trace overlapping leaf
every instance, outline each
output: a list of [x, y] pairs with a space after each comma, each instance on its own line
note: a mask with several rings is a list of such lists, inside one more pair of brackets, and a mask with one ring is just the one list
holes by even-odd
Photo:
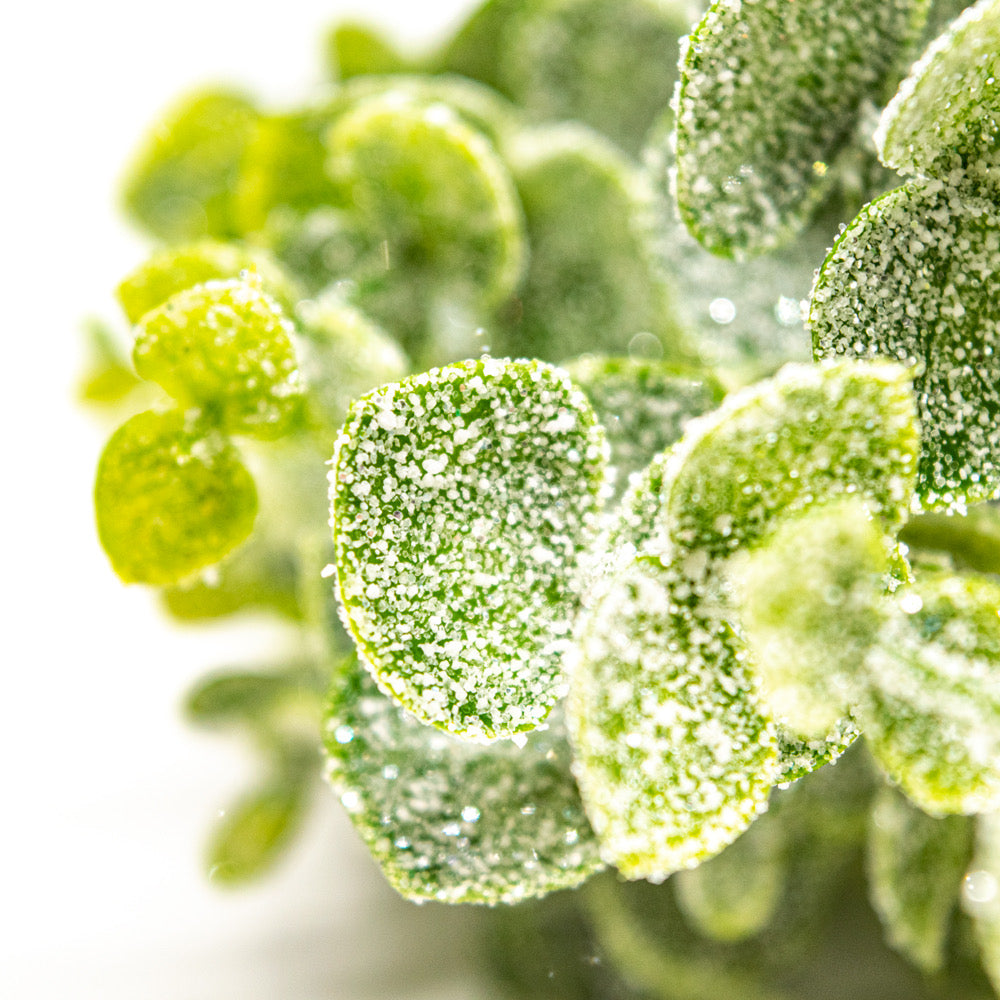
[[853, 0], [716, 0], [693, 32], [682, 59], [677, 111], [676, 193], [682, 217], [697, 240], [719, 256], [746, 256], [772, 249], [789, 239], [803, 224], [829, 185], [829, 168], [851, 137], [865, 100], [879, 105], [895, 85], [901, 61], [918, 35], [926, 13], [926, 0], [887, 0], [860, 4]]
[[330, 482], [338, 584], [347, 622], [380, 683], [425, 721], [476, 739], [492, 739], [532, 729], [541, 722], [564, 689], [561, 656], [578, 603], [577, 566], [598, 506], [605, 464], [603, 434], [585, 397], [557, 370], [536, 362], [504, 362], [488, 359], [440, 368], [373, 392], [354, 405], [338, 442]]
[[188, 421], [183, 413], [146, 411], [127, 421], [109, 440], [100, 459], [95, 488], [95, 504], [99, 536], [116, 572], [125, 581], [163, 585], [178, 582], [219, 561], [251, 533], [258, 501], [254, 483], [233, 447], [215, 432]]
[[366, 671], [352, 659], [337, 675], [331, 693], [324, 732], [328, 776], [353, 821], [393, 886], [410, 899], [450, 902], [511, 903], [579, 884], [602, 865], [570, 771], [569, 751], [560, 721], [530, 735], [522, 748], [508, 741], [479, 747], [422, 724], [378, 690]]
[[915, 366], [914, 381], [923, 435], [916, 491], [925, 507], [953, 507], [994, 496], [1000, 489], [1000, 328], [995, 307], [1000, 292], [1000, 212], [992, 196], [969, 187], [954, 188], [937, 181], [914, 180], [869, 205], [840, 237], [821, 268], [813, 292], [809, 318], [816, 357], [884, 357]]

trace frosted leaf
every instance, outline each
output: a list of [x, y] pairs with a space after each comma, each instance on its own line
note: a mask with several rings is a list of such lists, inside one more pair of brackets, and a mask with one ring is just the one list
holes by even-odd
[[800, 514], [782, 521], [764, 543], [744, 559], [734, 560], [728, 575], [742, 628], [761, 687], [762, 698], [774, 717], [798, 736], [807, 740], [824, 737], [848, 715], [861, 694], [860, 663], [877, 636], [888, 609], [883, 595], [890, 562], [889, 540], [872, 520], [863, 498], [847, 495], [829, 503], [817, 502]]
[[1000, 128], [1000, 1], [982, 0], [969, 8], [932, 44], [911, 71], [884, 112], [874, 138], [883, 162], [903, 173], [946, 178], [955, 168], [988, 173], [997, 166], [997, 144]]
[[758, 712], [753, 679], [734, 647], [731, 629], [693, 602], [690, 582], [682, 567], [637, 559], [614, 578], [586, 615], [579, 631], [568, 709], [568, 721], [578, 783], [605, 860], [628, 877], [659, 881], [678, 869], [691, 867], [730, 844], [767, 806], [767, 797], [779, 766], [774, 726]]
[[265, 251], [235, 244], [204, 240], [196, 243], [159, 250], [121, 282], [117, 289], [117, 296], [130, 323], [137, 323], [145, 313], [161, 305], [175, 293], [211, 280], [238, 279], [244, 271], [256, 275], [263, 289], [278, 300], [283, 307], [290, 309], [299, 296], [295, 288], [277, 265]]
[[689, 420], [714, 408], [722, 401], [724, 390], [715, 377], [706, 373], [658, 362], [586, 355], [567, 364], [566, 369], [575, 383], [583, 389], [606, 431], [611, 453], [611, 465], [615, 472], [616, 493], [623, 493], [631, 477], [641, 472], [656, 455], [680, 438]]
[[843, 717], [831, 729], [817, 738], [805, 739], [796, 736], [780, 725], [777, 726], [779, 747], [780, 770], [775, 783], [784, 787], [830, 763], [835, 763], [847, 749], [851, 747], [860, 734], [856, 724], [850, 717]]
[[885, 785], [875, 798], [867, 846], [870, 900], [884, 927], [888, 942], [928, 975], [941, 971], [946, 957], [946, 945], [951, 919], [970, 858], [972, 828], [967, 818], [952, 816], [936, 820], [915, 807], [899, 792]]
[[976, 939], [979, 943], [982, 966], [995, 990], [1000, 990], [1000, 811], [978, 818], [973, 859], [963, 885], [963, 904], [972, 919]]
[[1000, 807], [1000, 677], [995, 666], [1000, 658], [1000, 586], [989, 578], [924, 572], [914, 588], [901, 597], [899, 610], [883, 629], [880, 643], [869, 652], [865, 662], [870, 695], [857, 711], [872, 754], [882, 769], [920, 808], [933, 815], [982, 813]]
[[920, 31], [926, 12], [926, 0], [887, 0], [861, 4], [851, 0], [716, 0], [692, 34], [681, 59], [681, 77], [677, 94], [677, 152], [676, 193], [682, 218], [701, 243], [719, 256], [736, 257], [768, 251], [787, 241], [801, 227], [833, 180], [825, 166], [834, 160], [850, 138], [865, 101], [879, 104], [898, 79], [897, 68]]
[[246, 96], [232, 91], [208, 89], [187, 94], [166, 111], [135, 154], [123, 183], [123, 202], [131, 218], [153, 235], [166, 241], [194, 240], [207, 235], [224, 239], [239, 235], [232, 204], [232, 192], [257, 113]]
[[523, 5], [496, 47], [502, 89], [532, 114], [543, 119], [580, 121], [601, 132], [629, 153], [637, 154], [657, 115], [668, 105], [677, 79], [678, 38], [688, 30], [688, 20], [675, 4], [661, 0], [541, 0]]
[[125, 581], [162, 585], [175, 583], [220, 560], [251, 533], [257, 507], [255, 484], [233, 448], [215, 432], [189, 422], [178, 410], [162, 413], [146, 410], [123, 424], [108, 441], [99, 462], [95, 487], [95, 507], [99, 538], [117, 574]]
[[409, 367], [406, 358], [393, 340], [369, 319], [333, 294], [301, 304], [297, 314], [301, 324], [302, 336], [299, 343], [303, 374], [309, 387], [309, 403], [314, 421], [320, 429], [336, 431], [342, 423], [350, 405], [355, 399], [379, 385], [403, 378]]
[[349, 627], [381, 685], [425, 721], [473, 739], [488, 740], [531, 729], [540, 724], [564, 689], [562, 658], [579, 600], [576, 572], [581, 550], [588, 545], [604, 476], [604, 436], [587, 401], [562, 372], [540, 363], [485, 360], [436, 369], [371, 393], [354, 405], [339, 439], [329, 480], [339, 592]]
[[407, 281], [425, 281], [463, 302], [494, 304], [512, 291], [521, 275], [525, 253], [520, 205], [510, 177], [489, 141], [444, 103], [426, 104], [408, 97], [403, 89], [362, 101], [336, 121], [328, 136], [331, 174], [347, 191], [350, 206], [378, 244], [387, 274], [400, 273]]
[[580, 126], [562, 125], [523, 131], [507, 150], [524, 209], [531, 252], [525, 280], [500, 315], [501, 349], [515, 356], [537, 356], [556, 362], [590, 351], [625, 353], [638, 333], [652, 334], [658, 341], [659, 353], [671, 360], [683, 350], [681, 333], [673, 315], [671, 299], [663, 271], [655, 259], [648, 215], [653, 196], [641, 173], [608, 140]]
[[768, 815], [760, 819], [720, 854], [693, 869], [676, 873], [672, 880], [678, 904], [690, 924], [701, 933], [717, 941], [736, 942], [752, 937], [767, 927], [777, 910], [786, 889], [784, 855], [787, 849], [785, 829]]
[[869, 205], [840, 237], [818, 273], [809, 315], [815, 356], [884, 357], [920, 367], [913, 373], [923, 436], [916, 491], [924, 507], [953, 507], [994, 496], [1000, 489], [1000, 351], [1000, 327], [995, 308], [1000, 289], [1000, 211], [992, 198], [968, 188], [953, 188], [936, 181], [914, 180]]
[[160, 306], [145, 314], [137, 326], [132, 358], [139, 376], [156, 382], [184, 407], [204, 407], [226, 431], [272, 440], [290, 431], [298, 415], [303, 387], [291, 338], [293, 326], [276, 301], [249, 280], [211, 281], [174, 294]]
[[560, 720], [553, 719], [547, 729], [531, 732], [522, 748], [509, 741], [480, 747], [422, 724], [378, 690], [366, 671], [352, 660], [339, 672], [331, 692], [324, 730], [328, 779], [349, 810], [350, 817], [393, 886], [407, 898], [455, 903], [512, 903], [578, 884], [602, 866], [570, 771], [569, 750]]

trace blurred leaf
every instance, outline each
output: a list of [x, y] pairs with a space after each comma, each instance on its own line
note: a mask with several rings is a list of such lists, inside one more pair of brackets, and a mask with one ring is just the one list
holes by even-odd
[[79, 385], [79, 397], [86, 403], [100, 405], [117, 404], [142, 384], [132, 368], [125, 350], [118, 341], [109, 325], [99, 320], [89, 320], [83, 324], [89, 363]]
[[130, 419], [117, 430], [105, 447], [98, 466], [95, 493], [96, 522], [101, 542], [117, 574], [125, 581], [164, 585], [176, 583], [219, 561], [250, 534], [258, 506], [254, 483], [234, 448], [220, 436], [177, 412], [146, 411]]
[[366, 24], [350, 21], [338, 23], [327, 35], [325, 41], [326, 64], [331, 76], [340, 80], [363, 75], [384, 74], [403, 72], [409, 68], [409, 63], [383, 35], [380, 31]]
[[972, 827], [964, 817], [933, 818], [915, 807], [899, 792], [884, 785], [875, 800], [868, 843], [868, 865], [871, 902], [884, 925], [889, 943], [927, 974], [941, 972], [946, 959], [946, 946], [950, 923], [970, 857]]
[[901, 541], [919, 550], [943, 552], [949, 555], [957, 568], [1000, 575], [1000, 511], [994, 505], [978, 505], [963, 512], [943, 513], [928, 513], [912, 517], [901, 533]]
[[916, 490], [925, 508], [952, 508], [994, 496], [1000, 491], [1000, 328], [994, 306], [1000, 293], [1000, 213], [990, 193], [947, 187], [936, 181], [913, 180], [869, 205], [840, 237], [818, 273], [809, 316], [815, 356], [884, 357], [912, 366], [923, 439]]
[[380, 691], [354, 657], [339, 671], [330, 695], [325, 730], [327, 774], [349, 815], [391, 884], [408, 899], [450, 902], [513, 903], [580, 883], [600, 867], [597, 849], [570, 771], [570, 756], [560, 720], [530, 735], [522, 748], [509, 741], [477, 746], [424, 725]]
[[588, 543], [605, 470], [603, 434], [586, 399], [559, 370], [539, 363], [488, 360], [451, 365], [377, 390], [355, 403], [338, 441], [330, 481], [338, 589], [350, 629], [381, 684], [424, 721], [477, 740], [507, 737], [540, 724], [564, 689], [562, 656], [579, 602], [578, 563]]
[[123, 201], [130, 218], [149, 232], [164, 241], [186, 241], [208, 236], [224, 239], [240, 235], [233, 215], [232, 192], [257, 114], [252, 102], [242, 94], [224, 89], [205, 89], [188, 94], [170, 107], [153, 127], [134, 156], [123, 183]]
[[144, 315], [136, 330], [133, 358], [139, 376], [157, 382], [184, 407], [205, 407], [227, 432], [271, 439], [288, 432], [297, 417], [303, 389], [290, 334], [294, 328], [276, 301], [248, 280], [214, 281], [173, 294], [165, 303]]

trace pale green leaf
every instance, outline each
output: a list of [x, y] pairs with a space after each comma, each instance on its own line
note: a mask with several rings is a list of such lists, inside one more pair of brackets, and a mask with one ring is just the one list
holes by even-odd
[[970, 857], [972, 827], [966, 818], [954, 816], [936, 819], [916, 808], [901, 793], [883, 786], [874, 803], [867, 847], [869, 890], [872, 905], [883, 924], [889, 943], [928, 975], [941, 971], [945, 961], [949, 927]]
[[989, 174], [997, 165], [997, 142], [1000, 130], [1000, 1], [982, 0], [967, 9], [928, 49], [900, 86], [899, 91], [886, 108], [874, 137], [883, 162], [902, 173], [946, 178], [955, 170]]
[[255, 484], [233, 448], [216, 432], [188, 421], [178, 410], [164, 413], [146, 411], [125, 422], [108, 441], [99, 462], [95, 487], [95, 506], [99, 536], [116, 572], [124, 581], [164, 585], [178, 582], [215, 563], [245, 539], [252, 529], [257, 507]]
[[240, 433], [271, 440], [289, 431], [298, 415], [303, 386], [290, 336], [294, 328], [276, 301], [250, 280], [212, 281], [176, 293], [160, 306], [144, 315], [137, 328], [132, 357], [139, 375], [159, 384], [184, 407], [204, 407], [229, 433]]
[[888, 0], [861, 4], [851, 0], [716, 0], [693, 32], [682, 58], [677, 110], [676, 194], [682, 218], [699, 241], [719, 256], [747, 256], [773, 249], [788, 240], [805, 222], [832, 181], [829, 168], [851, 137], [865, 101], [880, 104], [897, 82], [900, 63], [919, 34], [926, 14], [926, 0]]
[[968, 188], [953, 188], [936, 181], [914, 180], [870, 204], [840, 237], [819, 272], [813, 293], [809, 319], [816, 357], [890, 358], [913, 367], [923, 437], [916, 491], [925, 508], [953, 507], [994, 496], [1000, 489], [1000, 325], [995, 308], [1000, 293], [1000, 211], [991, 195]]
[[324, 46], [327, 66], [331, 76], [342, 81], [356, 76], [397, 73], [409, 69], [409, 62], [381, 32], [367, 24], [344, 20], [327, 33]]
[[366, 671], [353, 659], [338, 672], [330, 697], [324, 730], [328, 778], [387, 878], [399, 892], [410, 899], [494, 904], [515, 902], [579, 884], [602, 865], [571, 774], [569, 750], [560, 721], [530, 735], [522, 748], [508, 741], [479, 747], [424, 725], [378, 690]]
[[339, 439], [329, 480], [339, 593], [351, 631], [381, 684], [427, 722], [476, 739], [492, 739], [535, 728], [565, 689], [561, 657], [578, 604], [577, 564], [590, 539], [590, 523], [598, 509], [605, 464], [604, 436], [586, 399], [559, 370], [539, 363], [484, 360], [436, 369], [373, 392], [354, 405]]
[[995, 990], [1000, 992], [1000, 811], [978, 818], [973, 859], [962, 886], [962, 898], [964, 909], [972, 918], [976, 938], [980, 946], [982, 966]]
[[982, 813], [1000, 807], [1000, 657], [1000, 586], [991, 578], [924, 572], [913, 588], [901, 593], [898, 612], [884, 626], [879, 643], [869, 651], [865, 664], [870, 693], [858, 712], [873, 758], [918, 806], [933, 815]]

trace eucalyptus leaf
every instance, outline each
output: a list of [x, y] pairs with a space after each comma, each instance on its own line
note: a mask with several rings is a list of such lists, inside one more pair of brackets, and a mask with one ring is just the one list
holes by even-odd
[[570, 755], [560, 721], [531, 734], [521, 748], [509, 741], [480, 747], [424, 725], [377, 689], [369, 674], [352, 658], [337, 674], [330, 696], [324, 730], [328, 777], [356, 827], [393, 886], [407, 898], [458, 903], [512, 903], [578, 884], [602, 866], [570, 770]]
[[450, 365], [374, 391], [353, 406], [338, 442], [329, 479], [337, 581], [347, 623], [381, 685], [427, 722], [477, 740], [503, 737], [537, 727], [565, 689], [561, 659], [579, 602], [578, 562], [589, 543], [605, 472], [605, 438], [588, 402], [561, 371], [539, 363], [486, 360]]
[[233, 447], [215, 431], [193, 422], [178, 411], [145, 411], [123, 424], [108, 441], [99, 462], [95, 487], [95, 505], [99, 538], [117, 574], [125, 581], [164, 585], [176, 583], [219, 561], [251, 533], [257, 508], [257, 496], [253, 481]]
[[997, 144], [1000, 128], [1000, 1], [982, 0], [969, 8], [934, 41], [900, 86], [899, 91], [884, 111], [875, 138], [883, 162], [902, 173], [947, 178], [953, 170], [989, 174], [997, 165]]
[[251, 136], [258, 111], [246, 95], [227, 89], [205, 89], [185, 95], [164, 113], [135, 154], [123, 183], [123, 203], [131, 218], [156, 237], [169, 241], [193, 240], [206, 236], [227, 239], [241, 234], [233, 212], [232, 195], [242, 157]]
[[174, 294], [160, 306], [146, 313], [137, 327], [132, 359], [139, 375], [159, 384], [184, 407], [205, 407], [226, 431], [268, 439], [276, 438], [290, 431], [298, 415], [303, 388], [295, 352], [290, 336], [294, 328], [276, 301], [249, 280], [211, 281]]
[[925, 508], [957, 508], [968, 502], [988, 499], [1000, 492], [1000, 328], [994, 307], [1000, 292], [1000, 210], [991, 194], [966, 185], [957, 189], [938, 181], [913, 180], [869, 205], [840, 237], [817, 275], [809, 317], [816, 357], [889, 358], [913, 367], [923, 437], [916, 492]]
[[906, 593], [901, 593], [899, 611], [884, 625], [879, 643], [869, 651], [865, 663], [870, 695], [858, 711], [872, 755], [883, 770], [923, 810], [933, 815], [984, 813], [1000, 807], [1000, 677], [995, 666], [1000, 658], [1000, 584], [990, 578], [925, 572]]
[[677, 99], [676, 190], [680, 213], [692, 234], [710, 251], [724, 257], [750, 256], [776, 248], [800, 230], [831, 183], [830, 167], [851, 138], [865, 102], [882, 103], [898, 82], [903, 60], [918, 37], [926, 15], [927, 0], [885, 0], [861, 4], [851, 0], [716, 0], [692, 33], [683, 54]]
[[970, 858], [972, 843], [972, 826], [964, 817], [933, 818], [914, 806], [899, 792], [885, 785], [875, 798], [868, 841], [867, 858], [871, 901], [883, 924], [890, 943], [928, 975], [940, 972], [946, 960], [946, 947], [951, 920]]

